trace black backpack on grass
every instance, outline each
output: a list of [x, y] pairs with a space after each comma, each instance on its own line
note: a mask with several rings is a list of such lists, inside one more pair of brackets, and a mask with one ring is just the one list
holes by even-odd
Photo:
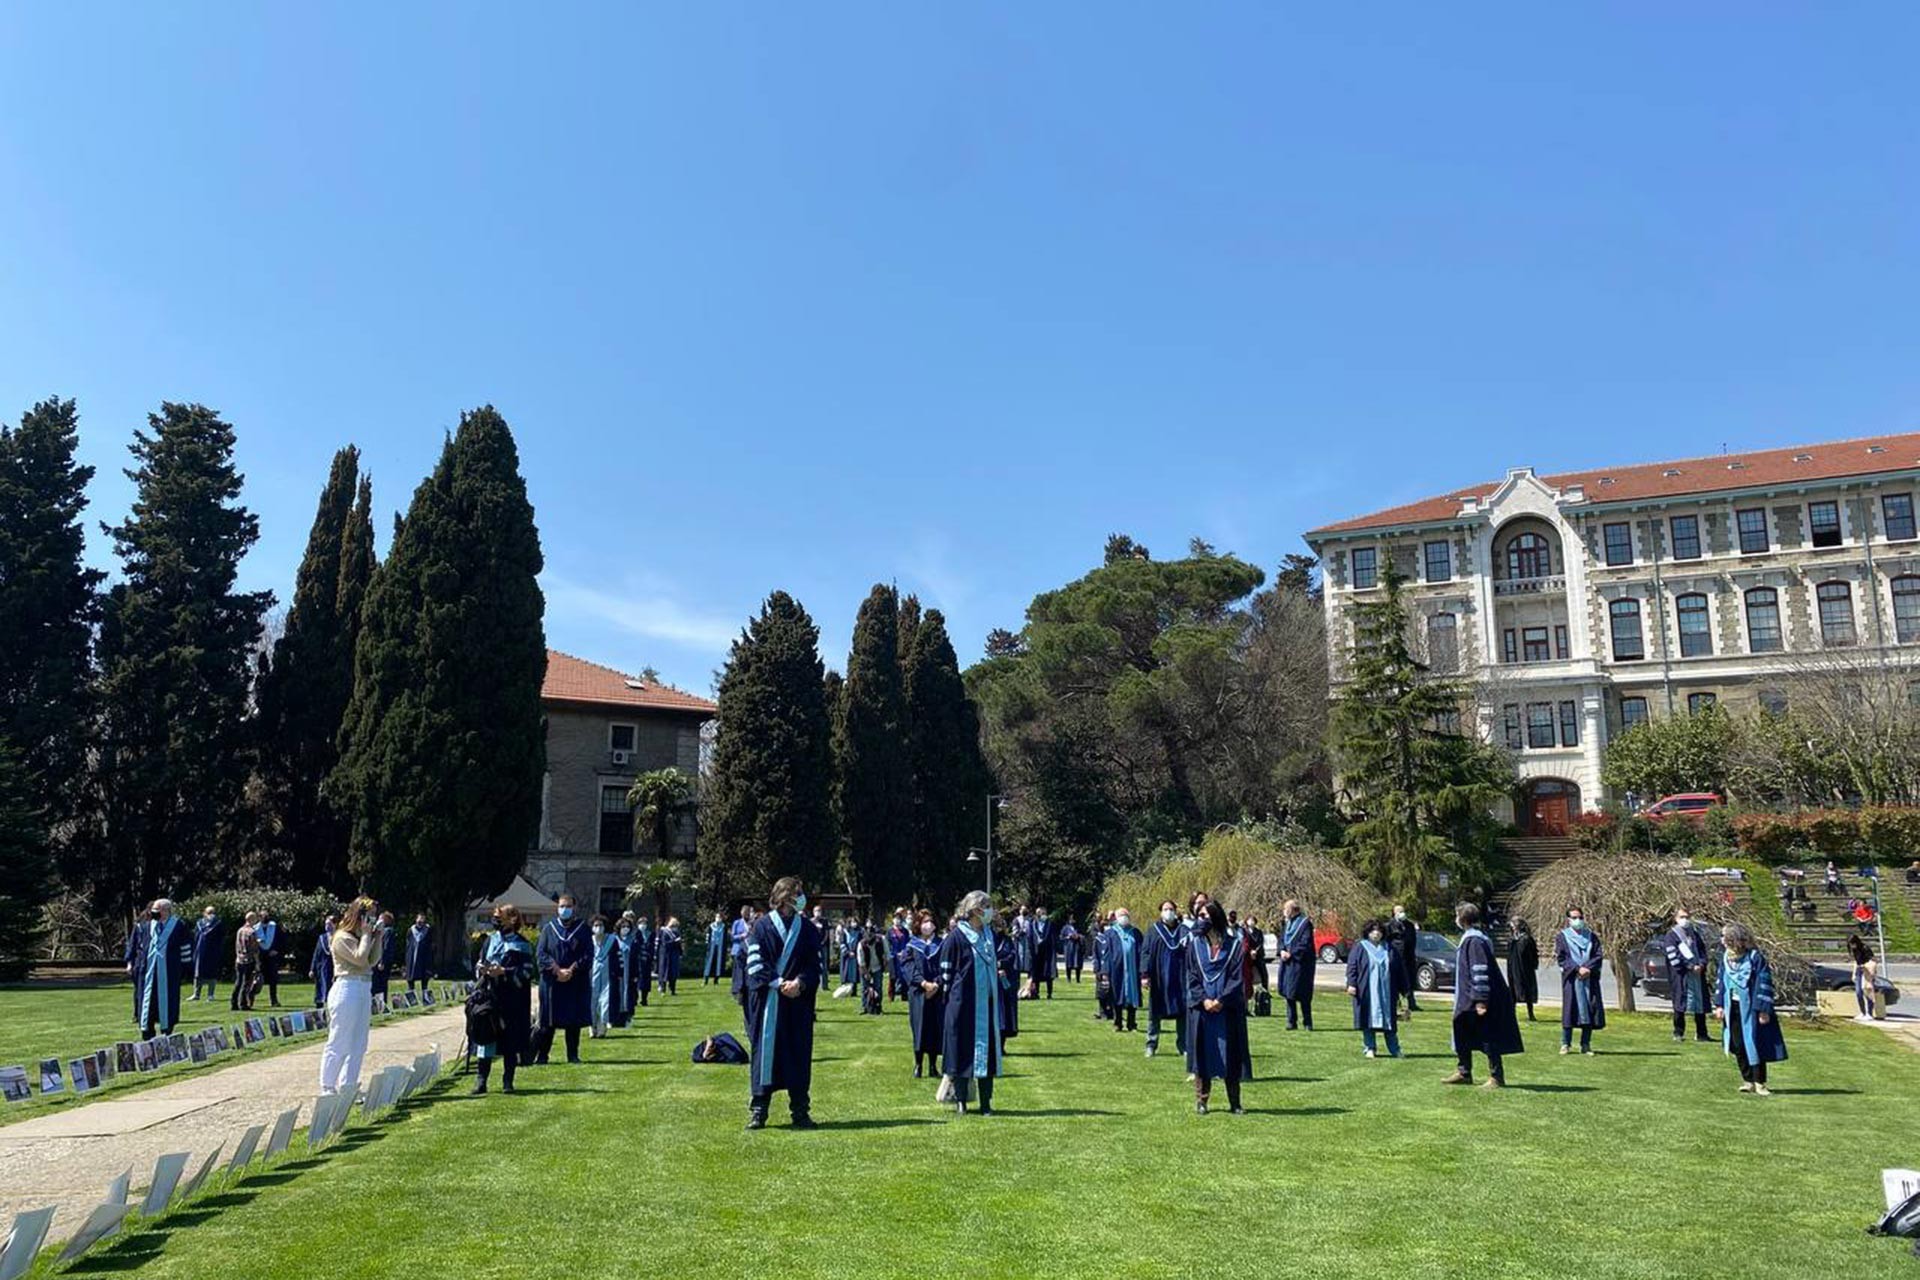
[[465, 1005], [466, 1032], [469, 1045], [498, 1044], [502, 1033], [502, 1020], [497, 1006], [491, 978], [479, 982], [467, 999]]

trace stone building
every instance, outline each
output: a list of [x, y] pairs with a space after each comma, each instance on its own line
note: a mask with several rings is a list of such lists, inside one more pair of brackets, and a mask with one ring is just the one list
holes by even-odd
[[[652, 848], [637, 849], [628, 791], [639, 773], [672, 766], [698, 779], [701, 729], [717, 708], [707, 700], [550, 649], [542, 694], [545, 711], [547, 763], [538, 846], [529, 851], [525, 877], [549, 895], [570, 890], [586, 912], [619, 910], [636, 866], [657, 856]], [[675, 857], [692, 858], [696, 825], [690, 816], [682, 822], [674, 847]]]
[[1783, 707], [1790, 677], [1824, 660], [1880, 663], [1920, 676], [1920, 540], [1916, 539], [1916, 494], [1920, 492], [1920, 432], [1758, 452], [1540, 476], [1530, 468], [1511, 469], [1505, 478], [1328, 525], [1305, 535], [1323, 564], [1329, 649], [1337, 682], [1354, 637], [1349, 606], [1378, 590], [1390, 564], [1403, 577], [1419, 644], [1433, 667], [1473, 681], [1481, 733], [1513, 748], [1521, 780], [1513, 819], [1531, 834], [1554, 834], [1572, 814], [1600, 805], [1602, 755], [1610, 738], [1648, 716], [1686, 714], [1717, 703]]

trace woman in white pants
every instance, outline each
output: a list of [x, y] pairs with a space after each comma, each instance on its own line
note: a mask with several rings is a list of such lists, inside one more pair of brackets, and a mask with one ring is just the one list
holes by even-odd
[[334, 966], [334, 980], [327, 997], [328, 1038], [320, 1060], [320, 1089], [324, 1095], [356, 1091], [367, 1043], [371, 1008], [371, 972], [381, 949], [382, 935], [378, 925], [378, 906], [372, 898], [360, 897], [347, 907], [329, 945]]

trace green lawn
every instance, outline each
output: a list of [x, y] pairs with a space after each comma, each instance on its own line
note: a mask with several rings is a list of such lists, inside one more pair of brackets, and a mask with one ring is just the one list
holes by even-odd
[[973, 1276], [1169, 1276], [1194, 1270], [1196, 1257], [1238, 1257], [1237, 1274], [1296, 1271], [1315, 1280], [1361, 1276], [1808, 1277], [1912, 1276], [1905, 1245], [1862, 1235], [1880, 1207], [1879, 1168], [1920, 1160], [1920, 1059], [1869, 1028], [1794, 1029], [1772, 1100], [1737, 1095], [1737, 1073], [1715, 1047], [1673, 1044], [1660, 1017], [1618, 1018], [1593, 1059], [1557, 1056], [1557, 1023], [1538, 1023], [1504, 1093], [1445, 1088], [1447, 1020], [1425, 1013], [1408, 1026], [1408, 1060], [1362, 1061], [1341, 1001], [1322, 994], [1321, 1032], [1284, 1033], [1278, 1020], [1256, 1020], [1253, 1115], [1195, 1117], [1178, 1056], [1144, 1060], [1139, 1036], [1120, 1036], [1090, 1018], [1083, 987], [1049, 1004], [1026, 1004], [995, 1117], [955, 1119], [931, 1102], [932, 1084], [909, 1079], [905, 1016], [862, 1018], [850, 1002], [821, 1001], [814, 1131], [744, 1131], [746, 1071], [688, 1064], [692, 1039], [739, 1020], [719, 987], [646, 1009], [638, 1028], [586, 1047], [587, 1065], [530, 1070], [520, 1097], [467, 1098], [463, 1079], [315, 1158], [294, 1160], [101, 1248], [77, 1270], [198, 1279], [252, 1256], [277, 1280], [356, 1276], [578, 1277], [622, 1270], [681, 1276], [902, 1276], [954, 1263]]
[[[25, 1065], [34, 1092], [30, 1100], [0, 1104], [0, 1125], [43, 1114], [55, 1107], [81, 1105], [100, 1096], [125, 1096], [136, 1090], [266, 1054], [321, 1042], [317, 1032], [286, 1039], [270, 1038], [253, 1047], [235, 1049], [202, 1065], [175, 1063], [143, 1075], [118, 1077], [100, 1091], [75, 1099], [67, 1071], [68, 1060], [101, 1047], [111, 1049], [118, 1040], [134, 1038], [131, 982], [99, 985], [57, 984], [0, 987], [0, 1065]], [[244, 1016], [228, 1008], [229, 991], [223, 983], [216, 1001], [183, 1002], [177, 1033], [187, 1034], [219, 1023], [230, 1027]], [[252, 1014], [260, 1017], [310, 1008], [312, 982], [281, 983], [282, 1007], [270, 1008], [262, 994]], [[58, 1057], [68, 1090], [44, 1099], [39, 1092], [38, 1061], [47, 1057]]]

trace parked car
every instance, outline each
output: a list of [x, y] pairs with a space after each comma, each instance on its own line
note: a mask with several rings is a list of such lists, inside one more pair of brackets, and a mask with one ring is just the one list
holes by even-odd
[[1704, 792], [1674, 794], [1659, 799], [1642, 811], [1641, 815], [1651, 821], [1659, 822], [1678, 818], [1697, 822], [1702, 820], [1706, 811], [1724, 804], [1722, 798], [1714, 793]]
[[1439, 933], [1422, 930], [1417, 934], [1415, 971], [1412, 977], [1414, 987], [1421, 992], [1448, 991], [1454, 990], [1458, 943]]
[[1351, 947], [1351, 941], [1341, 936], [1338, 931], [1322, 928], [1316, 925], [1314, 936], [1314, 942], [1319, 962], [1325, 964], [1343, 963], [1347, 960]]
[[[1650, 996], [1666, 999], [1672, 995], [1665, 950], [1650, 940], [1634, 950], [1629, 957], [1634, 984]], [[1851, 966], [1814, 962], [1811, 966], [1817, 988], [1824, 991], [1851, 991], [1853, 986]], [[1883, 976], [1876, 976], [1875, 987], [1883, 1008], [1890, 1008], [1899, 1001], [1900, 989]]]

